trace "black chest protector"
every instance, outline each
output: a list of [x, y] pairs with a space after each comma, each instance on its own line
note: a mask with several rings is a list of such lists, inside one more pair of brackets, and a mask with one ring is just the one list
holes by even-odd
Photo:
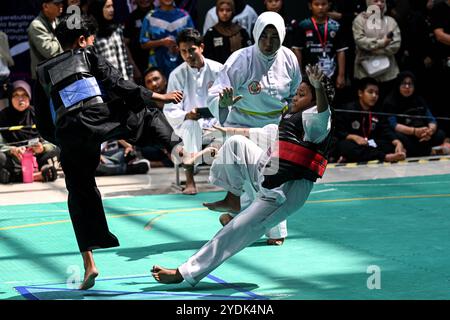
[[50, 99], [50, 107], [54, 123], [66, 113], [94, 103], [102, 103], [101, 91], [97, 81], [92, 74], [86, 51], [82, 48], [65, 52], [38, 65], [37, 70], [38, 78], [47, 95]]
[[305, 132], [303, 127], [302, 116], [302, 111], [295, 113], [288, 113], [283, 116], [279, 125], [279, 138], [275, 146], [275, 150], [271, 151], [270, 159], [267, 163], [263, 171], [264, 175], [263, 187], [269, 189], [277, 187], [288, 181], [292, 180], [307, 179], [314, 182], [323, 176], [326, 168], [327, 162], [328, 151], [332, 136], [331, 131], [328, 135], [321, 143], [317, 144], [310, 142], [304, 141]]

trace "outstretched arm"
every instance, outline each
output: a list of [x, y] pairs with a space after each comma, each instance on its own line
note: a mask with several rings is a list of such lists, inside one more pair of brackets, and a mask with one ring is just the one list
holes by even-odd
[[323, 72], [320, 70], [317, 64], [313, 66], [309, 65], [306, 68], [306, 72], [310, 82], [315, 89], [316, 96], [317, 108], [318, 113], [324, 112], [324, 111], [328, 110], [329, 102], [326, 94], [325, 89], [321, 81], [324, 76]]

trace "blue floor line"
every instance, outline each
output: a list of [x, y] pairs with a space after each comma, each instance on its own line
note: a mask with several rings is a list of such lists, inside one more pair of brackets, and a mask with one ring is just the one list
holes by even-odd
[[[91, 290], [82, 291], [78, 289], [74, 289], [53, 287], [47, 287], [52, 286], [65, 284], [65, 282], [49, 284], [22, 286], [14, 287], [22, 296], [28, 300], [40, 300], [27, 289], [43, 289], [73, 292], [110, 293], [129, 294], [127, 295], [138, 294], [161, 295], [174, 296], [197, 297], [208, 297], [221, 298], [236, 299], [255, 300], [253, 299], [262, 300], [269, 300], [269, 298], [255, 294], [240, 287], [226, 282], [226, 281], [214, 276], [210, 274], [206, 277], [226, 287], [245, 294], [247, 296], [237, 296], [206, 294], [177, 294], [158, 292], [144, 292], [122, 291], [98, 290]], [[124, 277], [101, 279], [95, 281], [106, 281], [130, 279], [146, 278], [151, 276], [131, 276], [129, 277]]]
[[128, 295], [144, 295], [163, 296], [186, 297], [209, 297], [213, 298], [234, 299], [240, 299], [251, 300], [251, 297], [241, 296], [215, 295], [216, 294], [194, 294], [190, 293], [182, 294], [175, 293], [157, 292], [139, 292], [125, 291], [103, 290], [91, 290], [93, 289], [85, 290], [51, 287], [25, 286], [15, 287], [15, 288], [23, 297], [29, 300], [41, 300], [31, 293], [28, 289], [54, 290], [68, 292], [76, 292], [82, 294], [95, 294], [110, 293]]

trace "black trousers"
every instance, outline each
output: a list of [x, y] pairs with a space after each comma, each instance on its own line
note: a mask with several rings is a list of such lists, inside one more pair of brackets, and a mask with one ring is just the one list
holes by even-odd
[[407, 157], [411, 157], [430, 156], [431, 154], [432, 147], [442, 144], [445, 138], [445, 134], [443, 130], [438, 129], [429, 141], [418, 142], [420, 141], [417, 137], [409, 135], [405, 135], [398, 132], [396, 133], [399, 138], [402, 142], [407, 151]]
[[349, 140], [342, 140], [337, 143], [338, 153], [345, 158], [347, 162], [365, 162], [373, 160], [377, 160], [384, 161], [386, 154], [393, 153], [395, 150], [395, 148], [390, 141], [382, 140], [376, 140], [377, 147], [375, 148], [365, 145], [359, 145], [353, 141]]
[[[158, 140], [166, 140], [167, 135], [173, 131], [160, 111], [129, 113], [123, 105], [111, 106], [103, 104], [89, 107], [85, 110], [72, 114], [68, 114], [58, 121], [56, 128], [56, 137], [61, 149], [61, 165], [65, 175], [66, 187], [68, 191], [68, 208], [80, 252], [101, 248], [107, 248], [119, 246], [119, 242], [116, 236], [109, 230], [100, 193], [96, 184], [95, 173], [100, 161], [100, 151], [101, 143], [108, 140], [125, 139], [139, 145], [151, 144]], [[174, 141], [180, 142], [178, 137], [174, 136]]]

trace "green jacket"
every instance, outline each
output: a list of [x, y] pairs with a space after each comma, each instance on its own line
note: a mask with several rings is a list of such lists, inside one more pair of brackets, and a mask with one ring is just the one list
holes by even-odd
[[[52, 30], [53, 30], [51, 24], [45, 16], [41, 12], [30, 24], [27, 30], [28, 34], [30, 48], [31, 64], [31, 71], [32, 79], [36, 79], [36, 67], [38, 63], [47, 59], [55, 56], [58, 54], [64, 52], [56, 37]], [[59, 21], [56, 18], [56, 25]]]

